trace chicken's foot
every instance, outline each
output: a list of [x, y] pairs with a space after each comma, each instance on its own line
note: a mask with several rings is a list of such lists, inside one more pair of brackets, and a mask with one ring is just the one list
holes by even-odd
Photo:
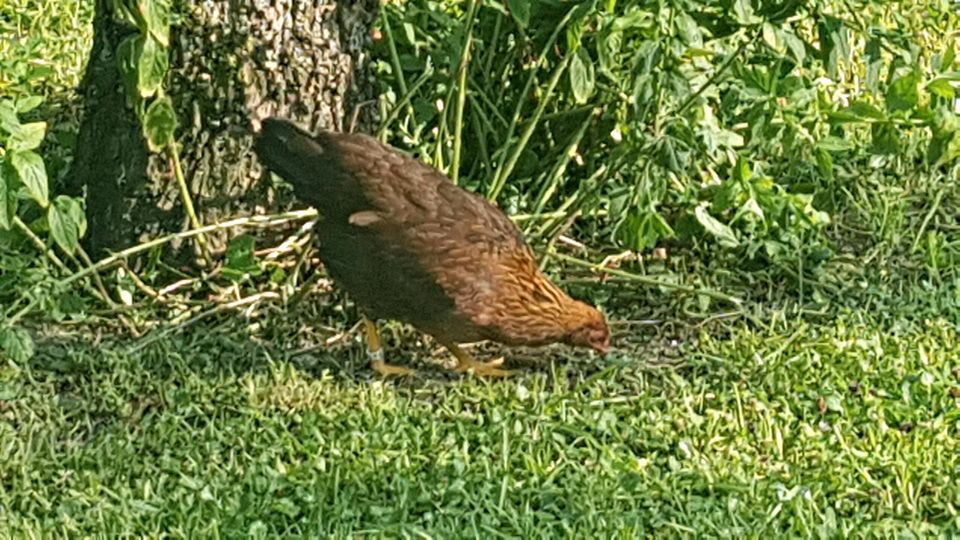
[[370, 362], [371, 368], [382, 376], [403, 376], [415, 374], [415, 370], [401, 366], [397, 366], [386, 363], [377, 327], [375, 323], [364, 317], [363, 319], [365, 330], [367, 345], [367, 356]]
[[501, 367], [504, 361], [503, 357], [487, 362], [481, 362], [455, 344], [450, 343], [444, 346], [456, 357], [458, 364], [454, 370], [462, 373], [471, 372], [475, 375], [485, 377], [507, 377], [516, 373], [514, 371], [502, 369]]

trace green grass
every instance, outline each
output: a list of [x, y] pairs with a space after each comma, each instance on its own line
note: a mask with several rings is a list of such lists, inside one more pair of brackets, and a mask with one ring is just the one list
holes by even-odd
[[91, 534], [256, 535], [292, 534], [345, 536], [363, 531], [375, 535], [632, 537], [637, 534], [733, 536], [783, 534], [805, 536], [933, 534], [960, 530], [960, 487], [953, 479], [960, 473], [960, 372], [960, 339], [955, 324], [936, 319], [920, 322], [878, 320], [865, 313], [849, 312], [817, 321], [781, 320], [762, 330], [737, 322], [722, 338], [703, 333], [678, 348], [679, 364], [664, 365], [654, 356], [616, 354], [604, 361], [554, 362], [506, 382], [449, 379], [428, 368], [417, 381], [375, 382], [360, 362], [358, 345], [293, 360], [275, 344], [250, 339], [235, 323], [205, 328], [155, 343], [136, 354], [125, 353], [128, 344], [107, 342], [95, 346], [63, 336], [44, 345], [30, 366], [6, 365], [0, 373], [0, 449], [0, 529], [9, 537], [52, 532], [70, 536]]
[[[295, 308], [263, 304], [248, 318], [227, 313], [157, 339], [134, 341], [91, 302], [76, 308], [87, 320], [53, 301], [24, 323], [38, 340], [36, 357], [24, 363], [0, 358], [0, 538], [113, 536], [234, 537], [312, 536], [461, 537], [921, 537], [960, 535], [960, 296], [957, 167], [931, 168], [922, 162], [927, 134], [905, 130], [900, 155], [870, 155], [867, 128], [842, 134], [858, 149], [835, 154], [835, 171], [818, 181], [817, 204], [833, 218], [815, 240], [831, 247], [833, 256], [818, 265], [787, 252], [746, 266], [742, 252], [718, 247], [707, 234], [668, 246], [667, 261], [648, 256], [622, 268], [635, 274], [707, 286], [747, 300], [744, 313], [724, 314], [731, 306], [614, 277], [602, 284], [583, 268], [548, 266], [566, 287], [601, 304], [611, 314], [617, 350], [604, 360], [558, 347], [540, 351], [499, 350], [522, 365], [520, 377], [492, 382], [452, 376], [437, 366], [444, 353], [424, 345], [411, 330], [388, 326], [390, 359], [420, 368], [416, 379], [382, 381], [367, 369], [359, 342], [298, 353], [357, 320], [324, 293]], [[387, 14], [401, 48], [396, 61], [381, 53], [381, 79], [396, 99], [404, 97], [396, 77], [407, 69], [406, 87], [418, 81], [420, 54], [433, 58], [434, 72], [384, 133], [444, 165], [454, 160], [450, 138], [460, 129], [464, 138], [461, 181], [483, 192], [498, 163], [518, 148], [504, 133], [522, 131], [552, 71], [543, 67], [521, 120], [508, 121], [529, 70], [530, 44], [515, 36], [477, 52], [476, 62], [497, 67], [497, 77], [470, 77], [465, 118], [438, 119], [435, 102], [455, 94], [461, 14], [452, 3], [412, 2]], [[0, 96], [44, 94], [52, 106], [30, 113], [54, 124], [42, 152], [51, 169], [64, 170], [78, 118], [69, 112], [88, 48], [92, 1], [9, 0], [0, 7]], [[562, 199], [584, 204], [585, 214], [573, 230], [605, 254], [624, 248], [608, 230], [618, 192], [587, 200], [571, 188], [606, 163], [610, 125], [565, 124], [567, 95], [542, 116], [547, 136], [533, 135], [504, 191], [503, 206], [516, 212], [551, 209]], [[850, 18], [853, 47], [850, 74], [863, 71], [866, 24], [922, 39], [918, 58], [928, 59], [948, 40], [924, 3], [881, 4], [843, 1], [814, 6]], [[745, 154], [769, 160], [783, 185], [803, 183], [813, 166], [806, 159], [778, 157], [786, 138], [806, 149], [805, 137], [755, 138]], [[686, 189], [671, 193], [662, 170], [651, 168], [647, 185], [628, 174], [616, 182], [682, 208], [701, 202]], [[23, 254], [0, 238], [0, 261], [16, 261], [26, 283], [56, 280], [29, 245]], [[681, 54], [663, 70], [696, 68], [697, 88], [726, 53], [722, 47], [711, 65]], [[127, 316], [145, 327], [183, 314], [146, 309], [139, 295]], [[709, 160], [694, 152], [695, 160], [670, 173], [694, 187]], [[562, 230], [563, 215], [552, 224], [529, 220], [541, 247]], [[771, 115], [797, 114], [810, 126], [827, 127], [821, 112], [772, 108]], [[622, 101], [601, 76], [594, 106]], [[475, 39], [507, 34], [511, 19], [504, 15], [502, 28], [478, 24]], [[769, 52], [755, 40], [748, 64], [766, 69]], [[838, 78], [838, 93], [861, 93], [859, 75]], [[566, 146], [578, 138], [586, 165], [567, 164]], [[743, 120], [737, 105], [720, 116], [723, 130]], [[735, 68], [723, 84], [736, 90], [747, 77]], [[103, 274], [111, 293], [128, 278]], [[796, 31], [813, 36], [813, 24], [799, 16]], [[541, 208], [531, 196], [541, 192], [558, 198]], [[659, 100], [685, 101], [683, 88]], [[454, 29], [438, 42], [433, 26]], [[813, 79], [821, 68], [814, 61], [803, 76]], [[685, 129], [665, 129], [670, 137], [687, 137]], [[838, 106], [821, 95], [824, 111]], [[15, 287], [12, 271], [0, 285]], [[79, 304], [79, 291], [61, 302]], [[637, 150], [645, 160], [654, 146]]]
[[0, 97], [20, 97], [31, 94], [54, 95], [64, 98], [64, 89], [78, 86], [89, 53], [92, 34], [91, 23], [94, 3], [88, 0], [5, 0], [0, 5]]

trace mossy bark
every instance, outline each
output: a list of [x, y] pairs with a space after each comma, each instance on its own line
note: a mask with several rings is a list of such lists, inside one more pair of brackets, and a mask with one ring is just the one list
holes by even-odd
[[[343, 129], [354, 106], [375, 96], [375, 87], [366, 64], [370, 30], [379, 6], [376, 0], [326, 3], [289, 0], [238, 2], [228, 0], [183, 3], [172, 36], [167, 91], [177, 107], [180, 126], [177, 133], [183, 168], [198, 214], [205, 225], [236, 216], [275, 211], [287, 202], [261, 171], [252, 152], [251, 126], [268, 115], [282, 115], [312, 128]], [[81, 89], [86, 104], [70, 178], [70, 191], [86, 195], [89, 228], [86, 245], [96, 254], [129, 246], [163, 233], [182, 230], [190, 226], [170, 164], [164, 156], [149, 153], [137, 117], [129, 106], [114, 52], [130, 30], [112, 14], [111, 0], [97, 0], [92, 52]], [[358, 129], [370, 128], [375, 107], [364, 107]], [[213, 246], [222, 245], [222, 239], [214, 238]]]

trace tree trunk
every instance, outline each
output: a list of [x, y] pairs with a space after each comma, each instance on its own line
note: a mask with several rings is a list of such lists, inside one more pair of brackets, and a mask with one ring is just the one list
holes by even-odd
[[[252, 154], [251, 124], [269, 115], [283, 115], [312, 128], [342, 129], [354, 107], [376, 95], [366, 60], [371, 25], [378, 10], [377, 0], [328, 3], [287, 0], [239, 2], [231, 0], [210, 0], [203, 2], [185, 2], [171, 36], [170, 70], [165, 87], [176, 108], [179, 124], [177, 133], [183, 170], [200, 220], [207, 225], [233, 216], [274, 211], [285, 202], [262, 173]], [[113, 15], [112, 0], [97, 0], [92, 53], [82, 85], [85, 109], [69, 183], [72, 192], [86, 194], [88, 222], [87, 246], [97, 254], [135, 244], [162, 233], [178, 231], [190, 227], [172, 167], [165, 156], [149, 153], [138, 118], [130, 106], [117, 61], [117, 47], [130, 32], [127, 24]], [[374, 107], [364, 107], [359, 129], [368, 129], [373, 122]]]

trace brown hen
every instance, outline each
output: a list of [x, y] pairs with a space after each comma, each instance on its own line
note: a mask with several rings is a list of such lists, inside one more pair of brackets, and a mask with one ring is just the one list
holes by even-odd
[[298, 198], [316, 207], [320, 216], [316, 229], [320, 256], [334, 282], [347, 292], [366, 316], [368, 349], [374, 369], [384, 374], [401, 374], [410, 370], [385, 364], [373, 318], [394, 319], [408, 324], [433, 337], [457, 357], [459, 371], [473, 371], [478, 375], [502, 376], [501, 359], [481, 364], [457, 346], [461, 343], [489, 340], [505, 344], [535, 346], [558, 342], [605, 351], [609, 348], [609, 332], [604, 316], [592, 306], [567, 296], [539, 270], [536, 259], [517, 228], [501, 211], [484, 198], [454, 185], [442, 173], [366, 135], [324, 132], [312, 136], [289, 121], [273, 118], [265, 120], [255, 145], [258, 156], [268, 168], [292, 184]]

